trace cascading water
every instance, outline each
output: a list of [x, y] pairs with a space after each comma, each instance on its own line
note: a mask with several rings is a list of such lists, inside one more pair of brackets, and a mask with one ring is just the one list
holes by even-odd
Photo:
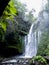
[[32, 24], [28, 35], [25, 37], [25, 57], [31, 57], [36, 55], [37, 51], [36, 38], [36, 31], [34, 34], [33, 29], [33, 24]]
[[37, 20], [35, 23], [31, 25], [29, 32], [29, 34], [25, 36], [25, 49], [24, 53], [20, 56], [18, 57], [21, 58], [33, 58], [31, 57], [36, 56], [38, 47], [38, 44], [40, 40], [41, 32], [40, 30], [37, 31], [38, 28], [40, 24]]

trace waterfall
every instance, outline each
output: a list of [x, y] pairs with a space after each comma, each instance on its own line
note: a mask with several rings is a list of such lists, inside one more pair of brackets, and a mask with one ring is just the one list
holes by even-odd
[[25, 37], [25, 57], [31, 57], [36, 55], [37, 51], [36, 45], [37, 47], [36, 42], [36, 31], [34, 34], [33, 29], [33, 24], [32, 24], [28, 35], [26, 36]]
[[41, 23], [37, 20], [38, 21], [34, 21], [36, 22], [32, 24], [29, 31], [28, 35], [25, 36], [24, 41], [25, 45], [24, 48], [25, 46], [24, 53], [20, 56], [18, 57], [21, 58], [33, 58], [31, 57], [36, 56], [38, 48], [38, 43], [40, 42], [40, 38], [42, 33], [41, 32], [40, 25]]

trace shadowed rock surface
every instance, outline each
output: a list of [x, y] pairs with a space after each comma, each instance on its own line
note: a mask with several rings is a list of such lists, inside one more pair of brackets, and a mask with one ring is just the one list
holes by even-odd
[[[4, 33], [4, 37], [5, 35], [3, 43], [1, 39], [0, 43], [0, 55], [4, 57], [10, 57], [10, 56], [22, 54], [24, 50], [24, 36], [28, 34], [31, 24], [32, 23], [27, 22], [29, 21], [24, 21], [23, 19], [18, 16], [17, 15], [14, 19], [14, 22], [10, 21], [12, 20], [7, 20], [8, 26], [7, 24], [6, 33]], [[11, 0], [1, 0], [0, 3], [0, 16], [2, 16], [3, 12], [5, 9], [5, 7], [9, 4], [7, 3]], [[2, 37], [2, 34], [3, 30], [2, 30], [1, 35]]]
[[31, 59], [32, 58], [16, 58], [14, 59], [10, 60], [12, 59], [5, 61], [7, 60], [2, 61], [2, 65], [7, 64], [11, 65], [9, 64], [18, 65], [30, 65], [29, 62]]

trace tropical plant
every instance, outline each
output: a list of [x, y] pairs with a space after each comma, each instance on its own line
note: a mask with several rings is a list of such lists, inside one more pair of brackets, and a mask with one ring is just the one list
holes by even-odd
[[14, 0], [10, 0], [10, 1], [4, 11], [2, 17], [6, 19], [13, 19], [14, 17], [15, 16], [16, 16], [18, 12], [16, 8], [15, 7]]
[[36, 56], [31, 59], [33, 60], [30, 60], [30, 64], [34, 62], [36, 63], [36, 62], [40, 64], [41, 65], [47, 65], [47, 63], [45, 59], [41, 56]]
[[49, 55], [49, 32], [47, 31], [48, 32], [43, 32], [42, 36], [41, 37], [40, 44], [39, 42], [38, 48], [37, 55], [43, 55], [41, 56]]

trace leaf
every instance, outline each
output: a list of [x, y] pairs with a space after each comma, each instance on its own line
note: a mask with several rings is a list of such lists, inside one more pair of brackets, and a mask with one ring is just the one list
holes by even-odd
[[14, 17], [15, 16], [16, 16], [18, 12], [14, 5], [14, 1], [12, 0], [8, 3], [8, 4], [3, 13], [3, 18], [7, 19], [11, 19], [11, 21]]
[[3, 29], [5, 32], [6, 30], [6, 26], [7, 26], [6, 22], [2, 22], [1, 20], [0, 25]]

